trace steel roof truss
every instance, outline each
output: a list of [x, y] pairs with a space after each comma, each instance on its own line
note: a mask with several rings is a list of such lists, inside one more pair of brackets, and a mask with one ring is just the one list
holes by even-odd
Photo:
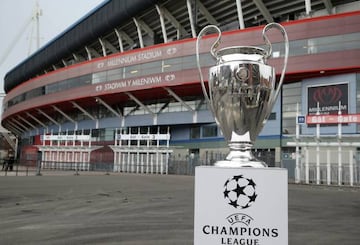
[[274, 20], [268, 9], [266, 7], [262, 0], [253, 0], [254, 4], [256, 5], [266, 21], [269, 23], [274, 22]]
[[37, 111], [48, 119], [52, 122], [58, 126], [60, 126], [60, 124], [54, 119], [40, 109], [37, 109]]
[[160, 113], [166, 108], [167, 108], [170, 103], [170, 101], [168, 101], [165, 103], [164, 104], [159, 110], [157, 113], [159, 114]]
[[163, 37], [164, 43], [165, 43], [169, 42], [167, 40], [167, 35], [165, 23], [164, 19], [164, 15], [162, 9], [156, 4], [155, 6], [157, 11], [159, 15], [160, 21]]
[[162, 6], [159, 7], [161, 11], [164, 15], [164, 16], [180, 33], [180, 35], [186, 35], [187, 33], [186, 29], [182, 26], [178, 20], [164, 7], [160, 7]]
[[79, 54], [72, 53], [73, 59], [76, 61], [74, 62], [79, 62], [87, 60], [81, 55]]
[[13, 123], [8, 121], [6, 127], [12, 130], [9, 131], [16, 133], [18, 135], [20, 135], [24, 132], [26, 131], [20, 129], [15, 125], [13, 125]]
[[115, 110], [109, 105], [99, 97], [95, 97], [96, 101], [101, 104], [105, 107], [111, 112], [118, 117], [119, 117], [123, 116]]
[[88, 58], [87, 56], [88, 60], [91, 60], [92, 59], [90, 50], [89, 49], [86, 45], [85, 48]]
[[18, 114], [18, 118], [30, 126], [34, 129], [37, 129], [37, 127], [35, 126], [27, 120], [19, 115]]
[[196, 4], [199, 6], [199, 10], [204, 16], [208, 21], [211, 24], [215, 25], [219, 25], [219, 24], [216, 20], [199, 0], [196, 0]]
[[121, 30], [118, 30], [118, 32], [122, 39], [126, 41], [130, 46], [132, 46], [136, 43], [134, 41], [128, 34]]
[[114, 30], [118, 39], [119, 48], [121, 53], [124, 52], [124, 49], [121, 35], [119, 31], [115, 28]]
[[143, 20], [139, 19], [137, 19], [137, 21], [141, 29], [145, 31], [151, 38], [154, 38], [154, 32]]
[[133, 19], [133, 20], [136, 26], [137, 30], [138, 38], [139, 40], [140, 48], [144, 48], [144, 46], [142, 34], [140, 25], [138, 21], [134, 16]]
[[17, 120], [18, 119], [12, 118], [12, 121], [19, 126], [24, 129], [26, 130], [24, 131], [29, 131], [29, 128], [22, 123]]
[[133, 95], [131, 93], [127, 92], [124, 92], [133, 100], [141, 107], [145, 110], [149, 112], [151, 114], [155, 114], [150, 108], [145, 105]]
[[195, 110], [197, 111], [200, 110], [201, 106], [205, 103], [205, 100], [203, 99], [201, 99], [200, 103], [196, 106]]
[[190, 111], [194, 111], [194, 109], [192, 108], [183, 100], [174, 92], [169, 88], [168, 87], [164, 87], [165, 90], [179, 102], [184, 106]]
[[192, 5], [190, 0], [187, 0], [188, 17], [190, 22], [192, 37], [195, 38], [196, 36], [196, 31], [194, 22], [193, 13]]
[[103, 40], [103, 41], [106, 47], [113, 53], [117, 53], [120, 51], [116, 49], [108, 40], [104, 39]]
[[39, 124], [45, 128], [47, 128], [47, 126], [42, 122], [34, 116], [31, 114], [27, 112], [26, 115], [27, 113], [27, 117], [28, 116], [38, 123]]
[[328, 14], [332, 14], [332, 12], [333, 6], [331, 1], [329, 0], [323, 0], [323, 2], [328, 13]]
[[101, 38], [98, 38], [98, 40], [101, 46], [102, 50], [103, 57], [107, 56], [106, 51], [106, 49], [105, 44]]
[[74, 123], [75, 123], [77, 122], [68, 115], [61, 110], [57, 107], [54, 105], [52, 105], [53, 108], [63, 116], [70, 121]]
[[88, 47], [88, 49], [92, 56], [93, 57], [97, 58], [102, 57], [94, 48], [90, 47]]
[[76, 107], [78, 109], [88, 117], [93, 120], [95, 120], [97, 119], [93, 116], [83, 108], [75, 102], [73, 101], [70, 102], [74, 105], [72, 106]]

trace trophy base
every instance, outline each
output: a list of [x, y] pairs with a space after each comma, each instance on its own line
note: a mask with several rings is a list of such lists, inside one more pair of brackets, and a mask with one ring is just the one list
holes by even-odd
[[251, 148], [246, 148], [246, 150], [236, 150], [232, 149], [226, 158], [226, 160], [217, 161], [214, 165], [218, 167], [226, 167], [235, 168], [241, 167], [262, 168], [267, 168], [268, 166], [266, 163], [256, 158], [255, 158], [250, 149]]
[[266, 168], [268, 167], [266, 163], [257, 159], [255, 159], [248, 161], [244, 161], [240, 159], [234, 159], [230, 160], [224, 160], [215, 162], [214, 166], [220, 167], [237, 168], [241, 167], [260, 168]]

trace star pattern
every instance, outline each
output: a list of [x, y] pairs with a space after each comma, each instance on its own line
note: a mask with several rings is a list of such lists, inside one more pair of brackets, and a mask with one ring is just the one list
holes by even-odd
[[246, 186], [241, 187], [241, 185], [240, 187], [238, 183], [237, 186], [233, 191], [235, 191], [237, 195], [238, 198], [240, 195], [245, 195], [244, 190]]
[[248, 185], [255, 187], [256, 185], [252, 179], [246, 179], [249, 181]]
[[229, 190], [225, 189], [224, 193], [223, 191], [224, 195], [224, 198], [228, 198], [229, 196], [227, 195], [231, 192]]

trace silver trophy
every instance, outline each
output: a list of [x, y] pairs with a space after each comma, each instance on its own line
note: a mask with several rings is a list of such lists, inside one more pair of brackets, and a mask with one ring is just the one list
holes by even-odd
[[[207, 26], [199, 33], [196, 44], [196, 49], [197, 65], [199, 70], [202, 90], [216, 121], [229, 145], [230, 151], [226, 159], [215, 163], [215, 166], [224, 167], [251, 167], [260, 168], [267, 167], [266, 163], [255, 158], [252, 153], [251, 149], [256, 138], [262, 129], [272, 110], [274, 104], [279, 94], [284, 78], [287, 64], [289, 48], [289, 43], [286, 31], [280, 24], [274, 23], [270, 23], [263, 28], [262, 35], [264, 42], [265, 40], [266, 49], [250, 46], [235, 46], [224, 48], [217, 50], [221, 39], [221, 31], [217, 26], [211, 25]], [[272, 53], [272, 46], [265, 32], [273, 28], [280, 30], [284, 39], [285, 47], [284, 63], [279, 82], [276, 84], [275, 68], [265, 64]], [[218, 34], [217, 38], [211, 47], [210, 52], [215, 59], [217, 63], [209, 69], [208, 90], [206, 89], [200, 65], [199, 44], [201, 39], [210, 29], [214, 29]]]

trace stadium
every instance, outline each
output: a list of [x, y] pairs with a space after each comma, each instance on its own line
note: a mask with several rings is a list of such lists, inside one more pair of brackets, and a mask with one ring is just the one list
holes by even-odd
[[[290, 43], [289, 61], [281, 93], [267, 122], [254, 145], [255, 155], [266, 162], [269, 166], [284, 167], [289, 170], [289, 177], [298, 181], [334, 184], [358, 184], [360, 159], [358, 138], [360, 129], [358, 119], [360, 108], [360, 1], [346, 0], [306, 0], [286, 1], [264, 0], [201, 1], [195, 0], [126, 0], [122, 1], [108, 0], [100, 5], [6, 74], [4, 83], [5, 97], [3, 103], [2, 126], [16, 136], [17, 142], [14, 153], [20, 164], [55, 169], [74, 169], [84, 171], [104, 168], [115, 172], [192, 174], [195, 165], [210, 165], [226, 156], [228, 148], [202, 93], [195, 57], [196, 36], [203, 27], [210, 24], [217, 25], [222, 31], [222, 47], [233, 46], [251, 46], [264, 47], [261, 33], [265, 24], [272, 22], [282, 23], [287, 32]], [[275, 31], [269, 35], [274, 48], [268, 63], [275, 67], [278, 78], [283, 65], [284, 47], [281, 35]], [[209, 35], [204, 38], [200, 51], [204, 76], [209, 68], [216, 63], [209, 54], [210, 45], [215, 41], [215, 35]]]

